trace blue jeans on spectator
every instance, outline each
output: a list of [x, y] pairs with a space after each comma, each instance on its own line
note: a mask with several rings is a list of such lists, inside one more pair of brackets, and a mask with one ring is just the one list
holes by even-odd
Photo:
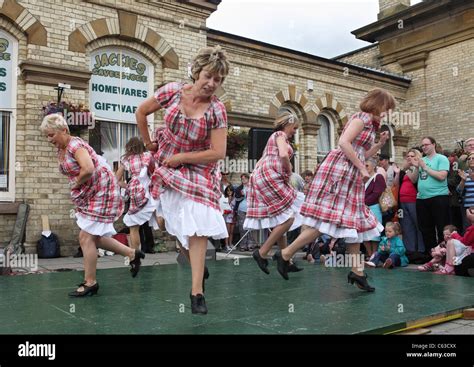
[[399, 219], [402, 228], [403, 234], [403, 241], [407, 251], [412, 252], [418, 252], [425, 253], [425, 246], [423, 241], [423, 237], [418, 227], [416, 208], [416, 203], [400, 203], [402, 211], [401, 215]]
[[383, 264], [389, 257], [392, 261], [392, 266], [395, 267], [399, 267], [401, 264], [401, 260], [399, 255], [394, 253], [390, 254], [385, 252], [381, 252], [377, 251], [371, 261], [377, 266], [382, 263]]

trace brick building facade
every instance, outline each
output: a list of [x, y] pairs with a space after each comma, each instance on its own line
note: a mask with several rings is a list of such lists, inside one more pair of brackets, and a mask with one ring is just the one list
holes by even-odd
[[[227, 52], [231, 63], [231, 72], [218, 94], [227, 106], [230, 125], [268, 129], [281, 106], [293, 109], [303, 121], [299, 134], [298, 170], [312, 169], [319, 158], [336, 145], [338, 136], [349, 116], [357, 110], [358, 102], [367, 91], [377, 86], [391, 90], [399, 103], [399, 111], [419, 115], [419, 126], [389, 123], [392, 139], [385, 149], [398, 162], [409, 146], [417, 144], [422, 135], [434, 135], [445, 148], [454, 148], [454, 140], [473, 135], [474, 129], [468, 119], [473, 100], [474, 7], [472, 1], [446, 0], [422, 3], [409, 7], [407, 1], [381, 1], [381, 12], [377, 22], [353, 32], [357, 37], [375, 44], [334, 59], [328, 59], [205, 28], [206, 20], [221, 1], [181, 0], [67, 0], [59, 3], [53, 0], [0, 0], [0, 114], [2, 146], [0, 160], [0, 244], [7, 242], [15, 219], [13, 203], [25, 202], [31, 205], [25, 244], [28, 252], [33, 252], [42, 229], [41, 215], [48, 215], [52, 231], [58, 234], [62, 244], [61, 254], [69, 255], [77, 245], [77, 232], [66, 178], [59, 174], [54, 149], [38, 131], [44, 105], [57, 100], [57, 83], [71, 85], [64, 91], [63, 100], [88, 106], [97, 118], [94, 128], [81, 128], [77, 133], [92, 144], [113, 166], [118, 161], [126, 140], [137, 133], [133, 113], [141, 97], [146, 98], [158, 85], [170, 80], [186, 80], [187, 64], [198, 49], [206, 45], [220, 44]], [[161, 116], [158, 112], [150, 122], [151, 128], [160, 123]], [[406, 26], [399, 28], [401, 18]]]

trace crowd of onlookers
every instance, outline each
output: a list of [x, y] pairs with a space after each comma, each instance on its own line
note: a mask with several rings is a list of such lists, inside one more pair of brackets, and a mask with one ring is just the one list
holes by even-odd
[[[365, 184], [365, 203], [385, 229], [381, 235], [365, 242], [362, 248], [366, 258], [365, 266], [391, 268], [416, 263], [420, 271], [434, 271], [439, 274], [474, 275], [474, 201], [474, 138], [467, 139], [462, 148], [454, 151], [443, 151], [432, 137], [424, 137], [419, 147], [415, 147], [407, 151], [402, 163], [396, 164], [390, 161], [390, 157], [382, 154], [366, 161], [366, 167], [371, 177]], [[224, 250], [229, 251], [236, 241], [233, 234], [237, 232], [239, 238], [244, 237], [239, 244], [240, 251], [251, 251], [259, 245], [259, 234], [255, 231], [245, 231], [243, 225], [247, 209], [246, 195], [248, 190], [249, 176], [246, 172], [240, 175], [241, 184], [237, 186], [230, 183], [228, 173], [223, 171], [221, 184], [224, 195], [224, 217], [227, 224], [229, 235], [225, 242]], [[326, 235], [322, 235], [313, 243], [307, 245], [305, 259], [316, 263], [323, 262], [327, 255], [344, 253], [345, 245], [343, 239], [333, 239]], [[299, 175], [293, 174], [289, 181], [297, 190], [306, 194], [313, 179], [313, 172], [308, 170]], [[299, 234], [298, 229], [287, 234], [289, 244]]]

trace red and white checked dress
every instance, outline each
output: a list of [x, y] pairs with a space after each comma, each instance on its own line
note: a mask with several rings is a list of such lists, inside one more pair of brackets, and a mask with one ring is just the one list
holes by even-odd
[[195, 235], [212, 237], [218, 239], [227, 237], [227, 229], [220, 208], [219, 201], [222, 194], [220, 190], [220, 171], [217, 163], [199, 164], [186, 164], [174, 169], [163, 166], [163, 161], [178, 153], [204, 151], [210, 149], [210, 134], [212, 129], [227, 128], [227, 117], [225, 107], [216, 96], [212, 96], [210, 104], [203, 117], [195, 119], [186, 117], [181, 111], [180, 107], [181, 95], [184, 84], [172, 82], [167, 84], [156, 91], [154, 97], [164, 110], [163, 115], [166, 127], [154, 136], [158, 139], [158, 149], [154, 157], [158, 163], [152, 176], [152, 183], [154, 192], [158, 186], [162, 191], [159, 196], [158, 212], [165, 218], [166, 228], [169, 233], [176, 236], [183, 246], [187, 247], [189, 237]]
[[[337, 238], [345, 238], [348, 243], [356, 243], [378, 236], [383, 228], [364, 202], [365, 188], [360, 172], [345, 155], [339, 147], [329, 153], [316, 172], [301, 210], [301, 214], [304, 218], [302, 223], [317, 229], [321, 232]], [[352, 146], [361, 162], [365, 162], [365, 152], [371, 148], [375, 141], [375, 134], [379, 126], [378, 122], [371, 119], [371, 115], [360, 112], [353, 115], [344, 128], [344, 132], [355, 118], [363, 121], [364, 125], [362, 132], [352, 141]]]
[[144, 224], [149, 221], [149, 225], [158, 229], [154, 215], [157, 203], [153, 198], [150, 191], [150, 179], [148, 171], [153, 158], [151, 152], [143, 152], [145, 153], [131, 155], [123, 159], [121, 163], [125, 170], [130, 173], [131, 178], [127, 185], [126, 193], [130, 199], [129, 209], [123, 219], [125, 224], [130, 227]]
[[121, 163], [125, 171], [129, 172], [131, 178], [127, 185], [126, 193], [130, 198], [130, 203], [128, 211], [129, 214], [135, 214], [147, 204], [148, 200], [147, 192], [148, 188], [140, 181], [140, 174], [147, 169], [151, 162], [152, 156], [150, 152], [143, 152], [145, 153], [131, 155], [121, 160]]
[[[288, 141], [287, 135], [282, 131], [277, 131], [271, 135], [264, 150], [262, 157], [257, 164], [251, 175], [249, 183], [249, 190], [247, 196], [247, 210], [246, 219], [244, 223], [244, 229], [255, 229], [272, 228], [287, 221], [290, 217], [296, 217], [303, 201], [303, 193], [297, 201], [297, 191], [291, 186], [290, 181], [291, 175], [284, 170], [277, 144], [277, 138], [283, 137], [287, 143], [288, 155], [291, 160], [294, 151]], [[297, 228], [292, 226], [293, 229]]]
[[111, 170], [102, 164], [95, 151], [84, 141], [77, 137], [73, 137], [66, 148], [64, 159], [61, 161], [60, 155], [58, 149], [58, 155], [60, 172], [68, 177], [71, 186], [80, 172], [80, 167], [74, 156], [79, 148], [83, 148], [89, 153], [95, 168], [91, 178], [85, 183], [78, 188], [71, 190], [71, 198], [76, 208], [76, 212], [77, 222], [80, 228], [93, 235], [108, 236], [115, 234], [113, 226], [113, 222], [121, 216], [123, 209], [123, 202], [120, 193], [120, 188], [115, 176]]

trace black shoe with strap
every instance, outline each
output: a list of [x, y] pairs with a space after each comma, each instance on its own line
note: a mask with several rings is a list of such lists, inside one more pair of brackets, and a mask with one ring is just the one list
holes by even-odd
[[299, 272], [303, 270], [304, 270], [304, 268], [300, 268], [295, 264], [297, 263], [290, 263], [290, 265], [288, 267], [288, 272]]
[[132, 277], [136, 277], [140, 269], [141, 263], [141, 259], [144, 259], [145, 257], [145, 253], [144, 253], [140, 250], [136, 249], [135, 252], [135, 256], [134, 260], [130, 261], [130, 263], [129, 263], [131, 267], [130, 271], [132, 275]]
[[354, 284], [355, 281], [357, 287], [368, 292], [374, 292], [375, 288], [370, 286], [367, 281], [367, 274], [360, 276], [351, 271], [348, 275], [348, 283], [353, 284]]
[[194, 295], [190, 294], [191, 304], [191, 310], [193, 314], [207, 314], [208, 310], [206, 305], [204, 296], [201, 294]]
[[[69, 293], [70, 298], [71, 297], [81, 297], [96, 295], [99, 289], [99, 285], [97, 282], [91, 286], [87, 286], [85, 282], [82, 283], [78, 285], [79, 288], [74, 291]], [[83, 290], [81, 291], [79, 290], [82, 286]]]
[[255, 261], [256, 261], [258, 266], [264, 273], [269, 274], [270, 274], [269, 270], [268, 269], [268, 260], [261, 257], [260, 252], [259, 254], [259, 249], [255, 249], [253, 252], [252, 256]]

